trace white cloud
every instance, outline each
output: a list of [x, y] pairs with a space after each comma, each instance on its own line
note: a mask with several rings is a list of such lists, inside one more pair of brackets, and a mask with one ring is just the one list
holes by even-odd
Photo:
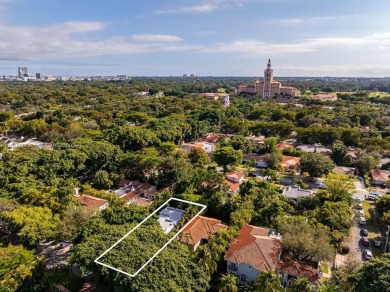
[[220, 43], [215, 46], [209, 47], [204, 49], [205, 52], [211, 52], [218, 53], [222, 52], [229, 53], [237, 53], [255, 55], [269, 54], [270, 55], [281, 54], [304, 53], [317, 51], [321, 49], [331, 48], [333, 49], [342, 48], [343, 50], [348, 49], [358, 49], [364, 47], [370, 46], [373, 48], [379, 48], [383, 49], [388, 48], [387, 44], [390, 44], [390, 32], [369, 35], [368, 36], [346, 37], [330, 37], [305, 39], [300, 42], [290, 43], [271, 43], [254, 40], [239, 40], [228, 43]]
[[[233, 6], [243, 6], [248, 0], [204, 0], [200, 1], [195, 1], [196, 3], [189, 5], [170, 8], [158, 10], [155, 12], [158, 14], [192, 14], [207, 13], [215, 11], [219, 9], [228, 7]], [[255, 0], [250, 0], [253, 1]], [[266, 0], [261, 0], [264, 1]]]
[[59, 58], [64, 57], [97, 56], [111, 54], [132, 54], [162, 51], [180, 51], [196, 49], [197, 46], [181, 44], [166, 44], [166, 42], [174, 42], [182, 40], [180, 37], [167, 35], [137, 35], [133, 36], [133, 41], [121, 36], [112, 37], [102, 40], [94, 41], [76, 38], [72, 35], [102, 30], [107, 26], [103, 23], [97, 22], [67, 22], [65, 23], [39, 27], [10, 26], [5, 24], [0, 26], [0, 60], [35, 59], [43, 59], [53, 57]]
[[173, 35], [155, 34], [140, 34], [138, 35], [133, 35], [132, 38], [133, 40], [147, 42], [175, 42], [180, 41], [183, 39], [181, 38]]
[[205, 13], [210, 12], [216, 9], [217, 7], [216, 5], [208, 3], [204, 3], [204, 4], [189, 6], [173, 8], [168, 9], [158, 10], [155, 12], [158, 14], [164, 14], [168, 13], [175, 14], [188, 14], [201, 13]]
[[350, 15], [345, 15], [325, 16], [315, 16], [313, 17], [295, 18], [279, 19], [266, 21], [272, 24], [284, 24], [282, 25], [288, 24], [286, 25], [293, 24], [303, 24], [312, 23], [310, 24], [316, 23], [333, 21], [338, 20], [342, 20], [356, 18], [363, 17], [363, 15], [359, 14], [354, 14]]

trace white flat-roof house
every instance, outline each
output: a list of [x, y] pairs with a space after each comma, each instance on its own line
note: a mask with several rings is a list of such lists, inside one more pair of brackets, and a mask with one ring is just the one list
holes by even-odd
[[185, 212], [184, 210], [179, 209], [171, 207], [166, 207], [166, 208], [162, 210], [159, 214], [159, 216], [158, 221], [163, 229], [164, 233], [168, 233], [174, 229], [178, 224], [182, 217], [184, 216]]

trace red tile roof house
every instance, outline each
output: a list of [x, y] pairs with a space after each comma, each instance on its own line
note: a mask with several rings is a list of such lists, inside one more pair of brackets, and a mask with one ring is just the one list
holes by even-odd
[[204, 150], [208, 153], [215, 151], [216, 148], [214, 144], [204, 141], [200, 141], [202, 142], [188, 143], [183, 143], [181, 147], [181, 149], [185, 151], [189, 151], [195, 148], [200, 148]]
[[271, 229], [263, 228], [245, 224], [240, 231], [237, 237], [229, 242], [229, 248], [224, 257], [224, 258], [227, 263], [227, 272], [236, 275], [240, 282], [255, 282], [257, 275], [261, 272], [266, 272], [271, 270], [275, 270], [282, 251], [282, 243], [280, 238], [270, 236]]
[[244, 178], [245, 174], [241, 172], [227, 172], [225, 178], [225, 182], [228, 186], [228, 190], [227, 193], [231, 195], [235, 194], [238, 192], [240, 184], [242, 183]]
[[282, 251], [282, 241], [281, 236], [271, 229], [267, 228], [254, 226], [245, 224], [240, 231], [237, 237], [229, 242], [229, 248], [224, 257], [227, 264], [227, 272], [237, 276], [240, 283], [247, 283], [254, 282], [259, 273], [275, 270], [282, 275], [282, 285], [289, 285], [289, 281], [292, 277], [297, 278], [305, 275], [311, 282], [316, 283], [321, 279], [322, 275], [319, 270], [300, 262], [288, 259], [280, 260], [280, 256]]
[[83, 206], [93, 209], [103, 210], [107, 208], [109, 205], [108, 201], [104, 199], [99, 198], [87, 195], [83, 195], [75, 194], [74, 196], [73, 194], [73, 199], [78, 202]]
[[124, 186], [114, 192], [121, 198], [127, 201], [129, 204], [132, 203], [142, 206], [150, 206], [156, 198], [156, 187], [146, 182], [142, 183], [138, 181], [122, 181], [124, 182], [119, 184]]
[[198, 216], [188, 225], [178, 237], [179, 241], [193, 247], [194, 251], [198, 248], [198, 246], [208, 241], [213, 233], [217, 232], [220, 230], [225, 230], [229, 228], [226, 224], [222, 224], [220, 220], [212, 218], [202, 216]]
[[255, 166], [259, 168], [268, 168], [268, 166], [265, 162], [264, 159], [265, 155], [249, 154], [244, 154], [243, 157], [243, 162], [250, 163], [253, 158], [255, 161]]
[[316, 269], [302, 262], [294, 260], [287, 258], [282, 261], [279, 261], [276, 268], [277, 272], [282, 275], [282, 283], [283, 287], [289, 287], [291, 283], [289, 282], [293, 279], [297, 279], [299, 281], [301, 277], [307, 278], [309, 282], [316, 284], [320, 284], [322, 277], [323, 272], [319, 269]]
[[389, 180], [390, 172], [390, 171], [386, 170], [380, 170], [374, 169], [370, 172], [372, 180], [370, 183], [372, 184], [379, 185], [385, 183]]
[[285, 169], [298, 169], [300, 164], [300, 157], [286, 156], [283, 155], [281, 163], [281, 166]]

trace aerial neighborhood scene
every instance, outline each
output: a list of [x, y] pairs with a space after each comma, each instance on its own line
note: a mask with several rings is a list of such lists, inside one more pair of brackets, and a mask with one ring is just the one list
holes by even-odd
[[155, 291], [365, 292], [390, 292], [390, 29], [388, 0], [366, 1], [247, 0], [129, 1], [46, 1], [0, 0], [0, 291], [58, 291], [62, 292]]

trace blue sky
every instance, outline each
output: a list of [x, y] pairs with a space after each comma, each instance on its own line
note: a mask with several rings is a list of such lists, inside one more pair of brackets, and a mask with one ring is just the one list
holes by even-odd
[[130, 76], [180, 76], [184, 73], [205, 76], [262, 76], [268, 59], [271, 58], [275, 76], [356, 76], [375, 77], [390, 76], [390, 0], [384, 0], [158, 0], [114, 0], [108, 1], [90, 0], [0, 0], [0, 74], [15, 75], [19, 66], [28, 66], [30, 73], [40, 72], [46, 75], [109, 75], [126, 74]]

